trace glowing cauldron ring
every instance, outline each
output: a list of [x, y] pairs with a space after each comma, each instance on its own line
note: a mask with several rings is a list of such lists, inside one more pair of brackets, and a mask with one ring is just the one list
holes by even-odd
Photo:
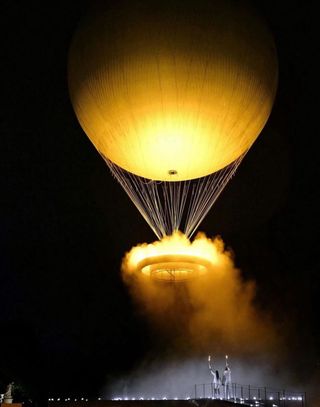
[[202, 257], [192, 255], [180, 254], [166, 254], [162, 255], [147, 257], [138, 262], [136, 268], [137, 272], [148, 276], [152, 279], [162, 282], [183, 282], [199, 276], [206, 273], [211, 266], [212, 268], [212, 263], [208, 260]]

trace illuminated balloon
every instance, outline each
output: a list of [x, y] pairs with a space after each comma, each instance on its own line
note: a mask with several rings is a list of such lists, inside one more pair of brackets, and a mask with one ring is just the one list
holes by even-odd
[[261, 131], [269, 116], [275, 95], [277, 82], [277, 65], [276, 52], [271, 35], [258, 17], [235, 1], [153, 1], [119, 0], [106, 10], [93, 13], [82, 24], [76, 33], [70, 50], [69, 65], [69, 84], [72, 103], [80, 124], [99, 152], [116, 165], [132, 173], [152, 180], [179, 181], [202, 177], [222, 169], [234, 161], [248, 150]]
[[103, 8], [91, 13], [78, 28], [70, 47], [68, 72], [71, 101], [81, 126], [139, 210], [159, 238], [181, 228], [187, 236], [191, 236], [234, 173], [246, 153], [260, 133], [270, 114], [277, 87], [277, 61], [275, 48], [271, 35], [259, 17], [239, 1], [197, 0], [117, 0], [102, 2]]

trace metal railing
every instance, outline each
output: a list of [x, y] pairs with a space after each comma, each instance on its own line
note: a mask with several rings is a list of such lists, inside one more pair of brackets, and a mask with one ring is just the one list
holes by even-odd
[[223, 386], [221, 385], [219, 389], [215, 388], [213, 383], [205, 383], [203, 384], [195, 384], [194, 391], [194, 395], [195, 399], [220, 399], [242, 404], [248, 405], [252, 407], [306, 407], [306, 392], [294, 392], [281, 389], [277, 389], [265, 387], [259, 387], [234, 383], [228, 386]]

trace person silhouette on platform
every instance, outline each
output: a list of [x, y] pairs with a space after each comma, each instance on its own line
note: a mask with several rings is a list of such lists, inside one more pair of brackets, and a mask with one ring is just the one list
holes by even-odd
[[214, 393], [213, 392], [213, 397], [216, 398], [220, 398], [220, 387], [221, 381], [220, 379], [218, 370], [214, 370], [211, 364], [211, 357], [209, 354], [208, 358], [208, 362], [209, 370], [213, 377], [213, 381], [212, 381]]
[[232, 389], [231, 374], [231, 370], [228, 363], [228, 355], [226, 355], [226, 364], [225, 369], [223, 373], [222, 382], [223, 387], [224, 385], [224, 398], [227, 399], [233, 398], [232, 397]]

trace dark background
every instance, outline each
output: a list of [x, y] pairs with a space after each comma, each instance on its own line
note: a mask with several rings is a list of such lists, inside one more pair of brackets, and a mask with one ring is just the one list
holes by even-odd
[[[11, 380], [15, 380], [22, 390], [33, 398], [77, 395], [81, 392], [95, 396], [108, 379], [129, 370], [152, 348], [153, 338], [144, 320], [136, 314], [129, 295], [121, 280], [119, 271], [122, 255], [137, 243], [156, 240], [152, 232], [109, 172], [103, 161], [77, 123], [68, 95], [66, 66], [68, 49], [74, 29], [90, 1], [59, 2], [47, 1], [42, 3], [8, 0], [1, 2], [1, 136], [0, 140], [1, 164], [0, 343], [0, 391]], [[316, 66], [318, 25], [316, 9], [312, 2], [295, 1], [287, 2], [262, 0], [254, 2], [273, 32], [278, 51], [280, 72], [278, 94], [269, 122], [241, 165], [236, 176], [227, 187], [199, 229], [211, 236], [219, 234], [234, 251], [237, 266], [241, 267], [244, 278], [254, 278], [257, 283], [257, 306], [272, 314], [279, 330], [286, 336], [292, 355], [291, 367], [302, 384], [319, 373], [319, 327], [317, 310], [319, 281], [318, 194], [318, 93], [316, 87]]]

